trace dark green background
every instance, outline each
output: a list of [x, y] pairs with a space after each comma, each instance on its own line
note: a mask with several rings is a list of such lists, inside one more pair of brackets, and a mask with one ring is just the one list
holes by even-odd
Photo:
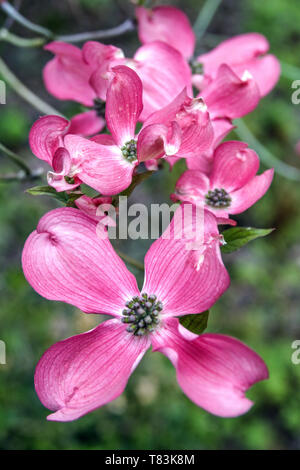
[[[264, 358], [270, 370], [270, 379], [255, 386], [247, 395], [257, 403], [247, 415], [234, 419], [223, 419], [212, 416], [193, 405], [177, 386], [174, 370], [166, 358], [158, 353], [148, 353], [130, 380], [125, 393], [114, 402], [73, 423], [46, 422], [47, 412], [36, 397], [33, 385], [34, 368], [43, 351], [56, 341], [89, 329], [101, 320], [96, 316], [83, 314], [67, 305], [46, 301], [33, 292], [24, 279], [20, 265], [20, 257], [23, 243], [42, 215], [58, 204], [46, 198], [35, 198], [23, 193], [32, 183], [0, 183], [0, 338], [7, 343], [7, 366], [0, 365], [0, 449], [294, 449], [300, 447], [300, 367], [291, 362], [291, 343], [300, 337], [299, 315], [300, 241], [300, 183], [276, 175], [272, 187], [266, 196], [252, 208], [238, 218], [240, 225], [277, 228], [271, 236], [254, 242], [239, 252], [223, 257], [232, 277], [232, 285], [212, 310], [208, 331], [233, 335], [244, 341]], [[298, 1], [272, 0], [272, 2], [258, 0], [228, 1], [224, 0], [209, 28], [209, 33], [198, 46], [198, 51], [204, 51], [218, 43], [221, 38], [249, 31], [259, 31], [268, 37], [272, 50], [282, 61], [298, 66], [300, 53], [300, 10]], [[253, 132], [278, 158], [299, 168], [300, 160], [293, 149], [300, 136], [300, 107], [291, 103], [291, 78], [282, 76], [278, 86], [245, 120]], [[115, 2], [95, 0], [43, 1], [23, 0], [22, 13], [58, 33], [69, 33], [111, 27], [122, 21], [125, 16]], [[39, 114], [8, 89], [7, 106], [1, 106], [0, 140], [23, 156], [33, 168], [41, 163], [30, 154], [27, 138], [30, 127]], [[39, 48], [22, 49], [0, 42], [0, 53], [17, 75], [40, 96], [70, 116], [78, 109], [75, 104], [58, 102], [47, 94], [42, 84], [41, 69], [51, 55]], [[178, 165], [172, 174], [166, 170], [155, 175], [133, 193], [132, 202], [167, 202], [182, 167]], [[149, 244], [143, 241], [123, 243], [122, 249], [142, 260]], [[136, 34], [132, 33], [113, 41], [131, 54], [138, 45]], [[183, 7], [193, 23], [203, 1], [170, 2]], [[2, 154], [0, 160], [0, 174], [16, 170]], [[35, 36], [15, 24], [12, 31], [25, 37]], [[117, 2], [127, 13], [128, 1]], [[1, 13], [0, 24], [6, 19]]]

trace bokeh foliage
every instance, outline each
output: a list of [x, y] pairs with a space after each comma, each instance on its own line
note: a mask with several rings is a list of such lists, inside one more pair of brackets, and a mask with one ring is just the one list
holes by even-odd
[[[270, 191], [257, 205], [238, 218], [240, 225], [277, 228], [270, 236], [253, 242], [239, 252], [223, 256], [232, 278], [232, 286], [212, 310], [207, 331], [229, 334], [240, 338], [261, 354], [269, 366], [270, 379], [255, 386], [248, 395], [257, 403], [247, 415], [234, 419], [217, 418], [196, 407], [185, 397], [176, 384], [175, 372], [167, 359], [158, 353], [148, 353], [132, 377], [124, 394], [113, 403], [73, 423], [46, 422], [47, 412], [39, 402], [34, 392], [33, 381], [34, 368], [43, 351], [56, 341], [91, 328], [101, 320], [97, 316], [84, 314], [69, 306], [44, 300], [32, 291], [24, 279], [20, 265], [21, 250], [26, 237], [35, 227], [40, 216], [58, 204], [45, 198], [34, 198], [24, 193], [31, 183], [0, 184], [0, 338], [7, 343], [7, 366], [0, 365], [0, 449], [277, 449], [300, 448], [300, 367], [291, 363], [291, 343], [300, 337], [300, 282], [300, 184], [276, 175]], [[275, 0], [271, 2], [256, 0], [233, 1], [224, 0], [209, 29], [209, 34], [198, 47], [201, 51], [218, 43], [219, 38], [248, 31], [257, 31], [267, 35], [273, 51], [282, 61], [299, 66], [300, 36], [300, 9], [297, 1]], [[291, 80], [282, 76], [278, 86], [246, 120], [253, 133], [280, 159], [299, 168], [300, 160], [293, 149], [300, 136], [300, 107], [291, 103]], [[23, 0], [23, 13], [37, 22], [62, 33], [110, 27], [123, 20], [123, 14], [116, 2], [95, 0], [49, 1], [46, 9], [41, 9], [39, 1]], [[38, 114], [12, 92], [8, 92], [7, 106], [1, 106], [0, 140], [22, 155], [33, 167], [41, 165], [30, 154], [27, 140], [28, 130]], [[41, 68], [51, 56], [40, 49], [21, 50], [1, 42], [1, 54], [20, 78], [41, 96], [70, 116], [76, 109], [75, 104], [57, 102], [46, 94], [41, 79]], [[181, 168], [180, 163], [171, 174], [166, 170], [151, 177], [131, 198], [132, 202], [167, 202]], [[149, 243], [144, 241], [128, 241], [117, 245], [141, 261]], [[203, 1], [187, 0], [169, 2], [184, 8], [193, 22]], [[130, 52], [138, 46], [136, 35], [130, 34], [113, 42]], [[13, 171], [11, 163], [1, 156], [0, 172]], [[29, 34], [16, 25], [14, 31], [25, 36]], [[118, 5], [126, 10], [129, 2], [121, 0]]]

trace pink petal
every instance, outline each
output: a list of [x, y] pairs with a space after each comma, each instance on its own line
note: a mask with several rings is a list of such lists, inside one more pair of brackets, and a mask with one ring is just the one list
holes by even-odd
[[44, 46], [45, 49], [54, 53], [55, 57], [47, 63], [44, 69], [43, 74], [45, 85], [49, 93], [59, 99], [76, 101], [86, 106], [92, 106], [96, 95], [93, 89], [89, 84], [89, 79], [93, 69], [83, 61], [81, 50], [75, 46], [62, 42], [56, 41]]
[[70, 122], [70, 126], [69, 133], [71, 134], [75, 134], [83, 136], [90, 136], [96, 134], [102, 130], [105, 126], [105, 119], [97, 115], [96, 111], [92, 110], [91, 111], [87, 111], [77, 115], [72, 118]]
[[191, 93], [191, 72], [188, 65], [180, 53], [172, 47], [165, 43], [157, 41], [146, 45], [139, 48], [135, 54], [133, 67], [140, 77], [143, 84], [143, 100], [144, 108], [139, 120], [143, 121], [153, 112], [167, 105], [179, 95], [186, 86]]
[[103, 226], [116, 226], [115, 218], [108, 216], [107, 213], [112, 207], [112, 197], [103, 197], [91, 198], [84, 195], [75, 200], [76, 206], [82, 211], [90, 217], [99, 222], [101, 222]]
[[149, 341], [147, 337], [139, 338], [127, 333], [119, 320], [108, 320], [91, 331], [66, 339], [55, 344], [46, 351], [38, 363], [35, 374], [35, 387], [39, 398], [44, 406], [55, 412], [46, 419], [53, 421], [72, 421], [117, 398], [124, 390], [131, 374], [142, 358], [149, 346]]
[[187, 166], [189, 170], [198, 170], [207, 175], [210, 173], [212, 167], [213, 159], [208, 157], [207, 156], [206, 154], [202, 154], [197, 157], [197, 158], [193, 157], [186, 159]]
[[236, 226], [237, 224], [237, 222], [235, 220], [231, 219], [227, 216], [228, 217], [217, 217], [216, 216], [218, 225], [227, 225]]
[[51, 165], [53, 156], [56, 150], [63, 145], [63, 136], [68, 132], [70, 123], [69, 121], [61, 117], [53, 115], [40, 117], [33, 125], [29, 134], [29, 145], [34, 155], [40, 159], [45, 161]]
[[210, 147], [208, 151], [186, 159], [188, 169], [201, 170], [204, 174], [209, 174], [211, 171], [213, 160], [213, 153], [214, 149], [227, 135], [234, 127], [229, 119], [215, 118], [211, 122], [213, 129], [214, 138], [213, 143]]
[[167, 125], [176, 119], [176, 116], [178, 112], [184, 104], [186, 100], [190, 99], [187, 94], [187, 90], [185, 86], [180, 92], [174, 99], [165, 106], [149, 115], [147, 119], [144, 124], [146, 126], [152, 124], [159, 124], [163, 123]]
[[172, 319], [160, 333], [153, 336], [153, 349], [158, 350], [167, 356], [171, 361], [176, 369], [178, 383], [186, 395], [196, 404], [210, 413], [223, 417], [234, 417], [246, 413], [254, 403], [244, 396], [246, 391], [257, 382], [268, 378], [268, 370], [263, 360], [252, 350], [244, 344], [232, 337], [216, 334], [203, 334], [195, 338], [187, 339], [187, 335], [183, 335], [178, 328], [178, 319]]
[[139, 294], [135, 278], [127, 269], [125, 265], [115, 252], [107, 236], [100, 239], [96, 234], [97, 222], [77, 209], [69, 208], [60, 208], [49, 212], [41, 219], [36, 230], [28, 238], [24, 247], [22, 260], [25, 277], [31, 286], [42, 296], [50, 300], [62, 301], [71, 304], [88, 313], [100, 313], [120, 316], [126, 301]]
[[243, 64], [267, 52], [269, 48], [269, 44], [267, 40], [263, 35], [256, 33], [247, 33], [245, 34], [239, 35], [224, 41], [211, 51], [198, 57], [197, 59], [200, 63], [204, 64], [205, 74], [210, 76], [215, 77], [218, 69], [221, 64], [228, 64], [230, 67], [234, 65]]
[[115, 60], [125, 58], [122, 50], [112, 45], [108, 45], [95, 41], [89, 41], [84, 44], [82, 51], [82, 56], [86, 63], [92, 66], [94, 70], [100, 67], [103, 70], [107, 70], [108, 66]]
[[246, 70], [252, 75], [258, 86], [261, 96], [264, 96], [269, 93], [276, 84], [279, 78], [280, 74], [280, 63], [274, 55], [269, 54], [261, 58], [256, 58], [242, 65], [233, 66], [234, 71], [240, 78]]
[[230, 214], [238, 214], [245, 211], [259, 200], [266, 192], [269, 188], [273, 179], [274, 171], [273, 169], [269, 169], [263, 173], [252, 178], [246, 185], [230, 194], [232, 200], [231, 205], [229, 209]]
[[104, 145], [112, 146], [115, 145], [114, 141], [111, 135], [109, 134], [97, 134], [89, 139], [99, 144]]
[[204, 202], [204, 197], [210, 188], [209, 183], [209, 178], [202, 172], [198, 170], [186, 170], [181, 176], [178, 180], [176, 184], [176, 196], [178, 200], [190, 202], [194, 204], [199, 204], [203, 206]]
[[78, 177], [86, 184], [98, 191], [103, 195], [110, 195], [117, 194], [127, 188], [130, 184], [132, 180], [132, 175], [137, 162], [131, 163], [125, 160], [122, 155], [121, 151], [117, 146], [101, 145], [94, 141], [75, 135], [68, 134], [65, 138], [64, 143], [65, 147], [69, 152], [75, 167], [77, 166]]
[[137, 149], [138, 158], [140, 162], [148, 160], [160, 158], [165, 155], [172, 155], [176, 154], [180, 147], [181, 141], [181, 131], [179, 125], [174, 121], [170, 127], [170, 128], [162, 124], [154, 124], [144, 127], [138, 136]]
[[206, 106], [201, 98], [190, 99], [187, 95], [186, 87], [173, 101], [163, 108], [151, 114], [145, 122], [145, 126], [152, 124], [163, 124], [167, 125], [175, 121], [180, 127], [182, 134], [181, 145], [176, 154], [179, 158], [193, 158], [203, 152], [208, 150], [212, 145], [214, 137], [213, 128]]
[[213, 127], [206, 107], [201, 99], [193, 99], [190, 103], [185, 105], [183, 110], [177, 114], [177, 121], [182, 130], [182, 140], [180, 148], [177, 154], [178, 157], [187, 158], [197, 158], [202, 153], [207, 151], [212, 147], [214, 136]]
[[109, 80], [111, 68], [123, 62], [124, 60], [124, 55], [121, 49], [111, 45], [107, 45], [94, 41], [88, 41], [83, 45], [82, 54], [84, 59], [94, 70], [90, 78], [90, 84], [95, 91], [96, 95], [103, 100], [106, 100], [106, 95], [109, 84]]
[[[189, 205], [192, 210], [192, 217], [188, 217], [189, 213], [184, 212], [187, 205], [183, 204], [177, 209], [170, 225], [170, 230], [166, 230], [162, 237], [155, 241], [151, 246], [145, 257], [145, 282], [143, 290], [150, 294], [155, 294], [164, 305], [163, 312], [165, 316], [172, 316], [203, 312], [212, 306], [229, 286], [229, 277], [221, 259], [219, 243], [219, 234], [215, 217], [206, 211], [196, 214], [195, 206]], [[189, 246], [193, 241], [197, 241], [200, 236], [197, 247], [194, 252]], [[205, 224], [201, 220], [196, 224], [196, 215], [204, 215]], [[182, 225], [184, 225], [184, 233], [178, 238]], [[204, 231], [204, 241], [201, 240], [201, 231]]]
[[136, 8], [136, 15], [138, 22], [138, 33], [140, 41], [144, 44], [153, 42], [154, 41], [163, 41], [170, 45], [179, 51], [184, 57], [188, 58], [192, 56], [194, 52], [196, 38], [189, 21], [186, 15], [180, 10], [174, 7], [168, 6], [160, 6], [149, 10], [143, 7]]
[[104, 101], [106, 100], [107, 91], [109, 86], [109, 80], [111, 77], [111, 72], [107, 69], [104, 73], [102, 69], [96, 69], [91, 75], [89, 82], [91, 87], [93, 88], [97, 96], [98, 97]]
[[124, 66], [118, 66], [113, 68], [114, 77], [111, 81], [107, 92], [106, 105], [106, 117], [107, 125], [115, 141], [120, 147], [135, 137], [135, 130], [136, 124], [143, 108], [142, 99], [142, 84], [140, 79], [136, 73], [128, 67]]
[[242, 187], [255, 176], [259, 168], [259, 157], [253, 150], [249, 149], [247, 143], [236, 141], [227, 141], [217, 147], [214, 154], [213, 167], [211, 175], [211, 188], [224, 188], [228, 193]]
[[75, 176], [74, 179], [74, 184], [68, 183], [65, 178], [67, 176], [71, 177], [70, 173], [71, 171], [71, 159], [68, 151], [64, 148], [61, 147], [57, 149], [54, 155], [52, 163], [53, 169], [55, 171], [49, 171], [47, 175], [47, 180], [49, 185], [55, 188], [57, 192], [66, 191], [74, 189], [81, 184], [81, 180]]
[[235, 127], [229, 119], [216, 118], [212, 120], [213, 129], [214, 133], [214, 147], [215, 147], [232, 131]]
[[245, 74], [241, 80], [227, 65], [224, 64], [219, 67], [216, 78], [200, 93], [205, 102], [212, 118], [220, 117], [234, 119], [243, 116], [253, 110], [257, 105], [260, 99], [260, 93], [257, 85], [254, 79]]

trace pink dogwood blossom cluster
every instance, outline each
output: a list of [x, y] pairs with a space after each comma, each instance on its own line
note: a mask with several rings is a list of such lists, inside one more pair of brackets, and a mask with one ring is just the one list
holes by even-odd
[[[29, 136], [30, 147], [35, 156], [49, 164], [48, 184], [59, 193], [81, 195], [68, 207], [58, 208], [46, 214], [26, 242], [23, 253], [23, 270], [28, 281], [39, 294], [47, 299], [69, 303], [87, 313], [113, 316], [92, 330], [59, 342], [48, 349], [37, 365], [35, 376], [36, 391], [42, 403], [53, 412], [48, 420], [71, 421], [117, 398], [125, 389], [128, 379], [150, 346], [169, 358], [176, 370], [178, 385], [195, 404], [218, 416], [231, 417], [245, 413], [253, 404], [244, 394], [253, 384], [268, 377], [267, 366], [256, 353], [238, 340], [221, 334], [196, 334], [185, 327], [181, 319], [187, 315], [203, 315], [229, 287], [229, 277], [221, 256], [221, 246], [224, 241], [219, 224], [237, 224], [230, 217], [246, 210], [259, 200], [269, 188], [273, 177], [272, 168], [258, 175], [260, 157], [243, 142], [224, 139], [234, 127], [233, 120], [250, 113], [277, 82], [280, 72], [277, 58], [268, 53], [269, 46], [266, 38], [257, 33], [248, 33], [226, 40], [210, 52], [194, 58], [195, 36], [186, 15], [176, 8], [166, 6], [150, 9], [138, 7], [136, 11], [139, 38], [142, 44], [131, 59], [120, 48], [93, 41], [86, 42], [81, 49], [70, 44], [54, 41], [44, 48], [55, 55], [44, 68], [44, 81], [48, 92], [61, 100], [72, 100], [84, 106], [85, 111], [69, 120], [55, 115], [42, 117], [34, 123]], [[139, 289], [136, 280], [112, 246], [105, 227], [113, 223], [103, 209], [99, 216], [97, 207], [113, 201], [115, 197], [127, 189], [142, 167], [159, 171], [161, 161], [167, 160], [171, 168], [178, 159], [185, 159], [187, 169], [180, 177], [171, 198], [180, 204], [167, 231], [175, 235], [177, 218], [188, 204], [193, 208], [187, 232], [195, 226], [195, 209], [200, 207], [204, 214], [202, 239], [188, 249], [185, 237], [163, 236], [153, 242], [145, 258], [145, 278], [143, 288]], [[80, 192], [84, 183], [99, 193], [94, 199]], [[100, 218], [104, 226], [102, 238], [96, 232]]]

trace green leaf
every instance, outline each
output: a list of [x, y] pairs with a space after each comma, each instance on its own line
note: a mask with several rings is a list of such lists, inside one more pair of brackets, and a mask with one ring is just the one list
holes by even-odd
[[75, 200], [82, 196], [81, 192], [68, 193], [64, 192], [57, 192], [54, 187], [48, 186], [37, 186], [26, 190], [26, 192], [34, 196], [49, 196], [54, 198], [60, 202], [64, 204], [69, 206], [73, 206]]
[[180, 324], [190, 331], [194, 333], [199, 335], [203, 333], [203, 332], [207, 327], [208, 319], [209, 315], [209, 311], [208, 310], [204, 312], [199, 314], [191, 314], [180, 317], [179, 320]]
[[58, 192], [53, 188], [49, 186], [37, 186], [26, 190], [26, 192], [34, 196], [39, 196], [44, 195], [48, 196], [53, 197], [61, 202], [65, 203], [66, 204], [68, 200], [68, 199], [67, 195], [63, 192]]
[[263, 237], [268, 235], [274, 230], [273, 228], [269, 229], [261, 229], [249, 227], [232, 227], [232, 228], [225, 230], [222, 234], [224, 238], [225, 244], [221, 248], [222, 253], [230, 253], [235, 251], [239, 249], [251, 241], [257, 238]]

